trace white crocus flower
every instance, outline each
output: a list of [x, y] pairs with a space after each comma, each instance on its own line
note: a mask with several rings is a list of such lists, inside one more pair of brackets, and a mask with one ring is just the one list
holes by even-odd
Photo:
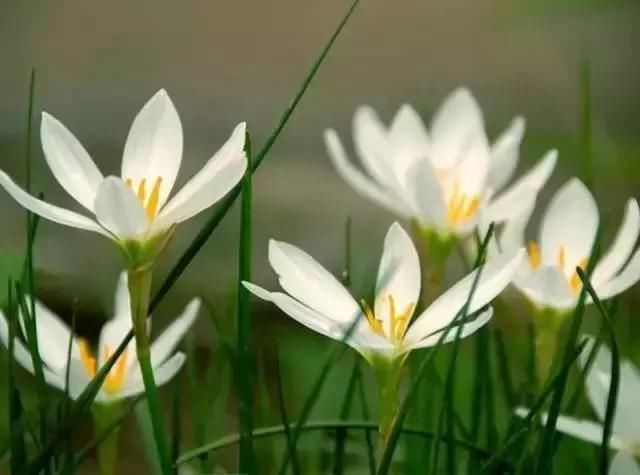
[[[635, 365], [626, 359], [621, 362], [618, 398], [612, 428], [612, 433], [609, 443], [611, 449], [618, 451], [611, 463], [609, 473], [613, 475], [623, 475], [640, 474], [640, 467], [633, 456], [640, 454], [640, 426], [637, 415], [637, 402], [640, 395], [640, 373]], [[599, 349], [592, 365], [586, 377], [586, 391], [589, 402], [599, 420], [604, 422], [611, 375], [611, 357], [610, 350], [602, 344]], [[561, 415], [557, 418], [556, 427], [559, 431], [594, 444], [602, 444], [603, 428], [602, 424], [589, 420], [579, 419], [569, 416]], [[585, 337], [588, 342], [580, 356], [580, 364], [584, 368], [595, 343], [594, 337]], [[521, 407], [516, 409], [516, 414], [522, 417], [527, 417], [528, 409]], [[547, 414], [542, 414], [542, 424], [546, 424]]]
[[134, 120], [125, 144], [120, 177], [110, 176], [104, 177], [82, 145], [64, 125], [46, 112], [42, 114], [41, 139], [45, 158], [54, 176], [67, 193], [88, 211], [91, 217], [47, 203], [28, 194], [12, 181], [5, 172], [0, 172], [0, 184], [21, 205], [46, 219], [65, 225], [98, 233], [122, 243], [149, 243], [153, 238], [161, 236], [174, 225], [191, 217], [215, 203], [234, 187], [244, 174], [248, 162], [243, 150], [245, 139], [245, 123], [238, 124], [225, 144], [181, 190], [168, 200], [181, 165], [183, 148], [183, 132], [178, 114], [167, 93], [161, 89], [144, 106]]
[[[598, 229], [599, 215], [596, 203], [592, 195], [580, 180], [573, 178], [560, 188], [551, 200], [541, 222], [538, 242], [528, 241], [528, 259], [524, 260], [514, 280], [515, 286], [540, 308], [552, 308], [562, 311], [575, 307], [582, 285], [575, 268], [586, 269]], [[621, 226], [610, 248], [597, 262], [590, 280], [599, 298], [604, 300], [619, 294], [633, 285], [640, 279], [640, 250], [636, 250], [636, 243], [640, 230], [640, 211], [636, 199], [629, 199]], [[519, 217], [507, 222], [498, 241], [503, 251], [525, 246], [525, 232], [531, 213], [531, 207]]]
[[490, 145], [485, 132], [482, 111], [472, 95], [467, 89], [460, 88], [454, 91], [446, 98], [434, 117], [429, 132], [415, 110], [409, 105], [402, 106], [387, 129], [372, 108], [365, 105], [356, 111], [353, 122], [353, 140], [366, 174], [357, 169], [348, 158], [336, 132], [332, 129], [325, 132], [325, 140], [329, 154], [339, 174], [360, 194], [405, 219], [414, 220], [424, 229], [433, 229], [444, 235], [468, 233], [475, 228], [481, 215], [489, 221], [501, 222], [520, 213], [523, 206], [532, 201], [547, 181], [556, 163], [557, 152], [552, 150], [531, 170], [510, 186], [505, 188], [515, 172], [525, 125], [523, 118], [517, 117], [496, 141]]
[[[387, 233], [378, 273], [374, 302], [371, 306], [363, 300], [359, 303], [340, 282], [310, 256], [295, 246], [271, 239], [269, 246], [269, 261], [286, 293], [269, 291], [248, 282], [243, 283], [255, 295], [274, 304], [291, 317], [311, 329], [333, 339], [342, 340], [349, 329], [356, 322], [346, 342], [370, 361], [373, 356], [379, 355], [389, 360], [403, 355], [412, 350], [435, 345], [444, 331], [467, 301], [478, 270], [472, 272], [434, 301], [425, 311], [413, 318], [420, 292], [421, 274], [418, 256], [412, 240], [399, 224], [394, 223]], [[523, 255], [523, 251], [501, 254], [484, 266], [467, 312], [471, 314], [480, 310], [508, 285]], [[488, 322], [492, 314], [490, 307], [462, 327], [461, 336], [466, 337]], [[455, 338], [457, 329], [449, 331], [444, 341], [449, 342]]]
[[[115, 316], [104, 325], [100, 333], [98, 345], [94, 352], [87, 341], [72, 334], [70, 328], [56, 315], [36, 300], [35, 304], [37, 341], [46, 382], [57, 389], [65, 391], [67, 372], [69, 376], [68, 392], [71, 398], [76, 399], [82, 392], [132, 328], [129, 293], [127, 287], [126, 274], [122, 273], [118, 283], [115, 296]], [[194, 299], [185, 309], [151, 345], [150, 352], [156, 384], [159, 386], [166, 383], [177, 373], [184, 363], [185, 357], [184, 353], [174, 351], [179, 342], [195, 321], [200, 305], [199, 300]], [[96, 403], [110, 403], [143, 393], [145, 389], [137, 360], [135, 339], [133, 339], [112, 367], [95, 399]], [[31, 355], [28, 349], [19, 339], [14, 338], [14, 359], [28, 371], [34, 374], [34, 368]], [[4, 346], [8, 348], [9, 336], [7, 319], [0, 312], [0, 338]], [[26, 338], [23, 318], [20, 318], [22, 331]], [[71, 337], [71, 351], [69, 356], [69, 341]]]

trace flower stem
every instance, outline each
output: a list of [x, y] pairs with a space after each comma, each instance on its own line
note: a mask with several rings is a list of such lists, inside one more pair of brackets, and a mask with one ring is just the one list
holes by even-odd
[[536, 380], [533, 386], [539, 390], [543, 387], [545, 382], [549, 376], [554, 362], [554, 357], [557, 349], [561, 328], [565, 319], [563, 314], [552, 309], [538, 309], [533, 314], [535, 334], [534, 342], [535, 348]]
[[136, 342], [137, 355], [144, 385], [150, 415], [154, 438], [163, 475], [170, 475], [172, 471], [172, 465], [165, 431], [158, 390], [154, 378], [146, 323], [150, 294], [152, 275], [150, 267], [128, 269], [128, 281], [131, 303], [131, 311]]
[[391, 360], [384, 358], [373, 358], [371, 362], [378, 384], [380, 409], [379, 410], [378, 439], [378, 444], [377, 448], [378, 458], [384, 453], [389, 440], [390, 430], [397, 415], [399, 407], [400, 389], [402, 374], [402, 368], [406, 359], [406, 354]]
[[[110, 431], [109, 435], [98, 445], [96, 449], [100, 475], [116, 475], [118, 443], [119, 439], [119, 426]], [[118, 403], [106, 405], [100, 405], [94, 404], [92, 410], [94, 417], [95, 432], [98, 437], [108, 429], [118, 415], [120, 406]]]

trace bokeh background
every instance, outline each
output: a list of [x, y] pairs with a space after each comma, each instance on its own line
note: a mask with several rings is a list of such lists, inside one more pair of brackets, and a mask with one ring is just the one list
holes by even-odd
[[[584, 171], [580, 142], [581, 78], [588, 61], [591, 86], [594, 190], [610, 236], [618, 225], [626, 198], [640, 195], [639, 83], [640, 3], [634, 0], [432, 0], [364, 0], [333, 50], [254, 181], [254, 279], [267, 286], [275, 282], [266, 262], [267, 240], [272, 237], [298, 244], [337, 273], [343, 268], [345, 220], [353, 218], [355, 286], [364, 292], [372, 282], [383, 235], [393, 217], [355, 194], [334, 172], [325, 152], [321, 132], [333, 126], [349, 144], [351, 115], [359, 104], [372, 104], [387, 121], [404, 101], [411, 103], [428, 119], [443, 97], [457, 85], [469, 86], [482, 106], [490, 137], [495, 137], [516, 114], [528, 119], [519, 170], [527, 169], [551, 147], [560, 150], [558, 167], [541, 199], [542, 203], [566, 178]], [[237, 122], [247, 121], [257, 147], [265, 140], [347, 6], [346, 0], [259, 0], [62, 2], [0, 2], [0, 167], [21, 182], [25, 176], [25, 136], [30, 70], [36, 68], [36, 129], [41, 109], [51, 113], [73, 131], [106, 174], [118, 174], [123, 145], [133, 117], [146, 100], [159, 88], [167, 89], [181, 115], [185, 138], [184, 160], [177, 185], [184, 183], [220, 146]], [[78, 331], [94, 336], [112, 307], [112, 292], [121, 264], [115, 247], [103, 238], [42, 221], [36, 247], [39, 296], [66, 317], [75, 300], [79, 310]], [[216, 232], [156, 313], [160, 327], [194, 295], [204, 295], [218, 310], [219, 320], [231, 320], [237, 262], [238, 222], [236, 209]], [[294, 382], [291, 405], [304, 393], [306, 379], [297, 377], [315, 369], [326, 343], [291, 323], [285, 317], [256, 303], [257, 345], [305, 348], [304, 357], [285, 368]], [[5, 268], [15, 267], [25, 249], [25, 213], [4, 192], [0, 192], [0, 251]], [[44, 192], [50, 202], [73, 206], [72, 199], [56, 184], [43, 159], [36, 130], [33, 139], [33, 189]], [[180, 227], [157, 272], [160, 281], [207, 217], [206, 213]], [[199, 319], [196, 343], [200, 355], [211, 351], [210, 319]], [[129, 463], [141, 463], [137, 450], [141, 450], [134, 427], [125, 433], [135, 448], [122, 454]], [[220, 409], [229, 413], [226, 427], [218, 428], [221, 434], [233, 429], [233, 397]], [[629, 353], [635, 326], [629, 321], [625, 347]], [[318, 409], [337, 412], [329, 396]]]

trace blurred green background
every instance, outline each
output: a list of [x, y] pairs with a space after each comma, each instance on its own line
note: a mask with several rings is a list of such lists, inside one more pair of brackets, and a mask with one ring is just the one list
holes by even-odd
[[[267, 287], [276, 284], [266, 261], [267, 239], [273, 237], [299, 245], [338, 274], [343, 266], [345, 220], [353, 219], [355, 288], [363, 295], [372, 283], [384, 233], [393, 217], [358, 196], [335, 174], [323, 148], [322, 131], [331, 125], [349, 142], [351, 116], [358, 105], [371, 104], [387, 121], [404, 101], [419, 108], [426, 121], [445, 95], [458, 85], [469, 86], [482, 106], [490, 136], [494, 138], [516, 114], [528, 119], [519, 170], [528, 168], [549, 148], [559, 148], [559, 165], [541, 200], [543, 205], [560, 183], [584, 170], [579, 137], [581, 63], [590, 62], [593, 115], [594, 190], [605, 224], [606, 239], [616, 230], [627, 198], [640, 192], [639, 88], [640, 3], [636, 1], [384, 0], [364, 0], [254, 181], [254, 279]], [[265, 139], [346, 8], [343, 0], [194, 1], [18, 2], [0, 0], [0, 167], [21, 182], [25, 175], [24, 150], [29, 77], [32, 66], [37, 72], [35, 111], [45, 110], [60, 119], [81, 141], [105, 174], [118, 174], [123, 145], [133, 117], [145, 101], [159, 88], [166, 88], [182, 116], [186, 148], [177, 186], [186, 181], [220, 146], [236, 123], [246, 119], [256, 145]], [[112, 292], [121, 264], [116, 248], [104, 238], [42, 221], [36, 247], [39, 296], [67, 319], [75, 298], [79, 309], [78, 332], [94, 336], [112, 307]], [[161, 327], [195, 294], [211, 301], [224, 327], [232, 326], [238, 228], [237, 209], [216, 232], [156, 313]], [[257, 374], [267, 374], [261, 384], [273, 394], [269, 358], [277, 344], [282, 348], [291, 412], [295, 415], [327, 344], [272, 309], [256, 302]], [[0, 192], [0, 266], [13, 267], [25, 248], [25, 212], [4, 193]], [[36, 132], [33, 141], [33, 189], [44, 192], [49, 201], [65, 206], [74, 204], [54, 180], [43, 159]], [[205, 220], [206, 213], [180, 227], [156, 274], [159, 282]], [[351, 366], [348, 355], [328, 383], [341, 391], [326, 391], [316, 412], [335, 418]], [[211, 352], [211, 333], [218, 343], [221, 337], [203, 314], [194, 333], [203, 369]], [[141, 446], [135, 429], [124, 431], [123, 464], [141, 464]], [[228, 415], [210, 436], [234, 430], [233, 397], [219, 403], [218, 411]], [[632, 356], [635, 321], [619, 319], [625, 330], [621, 343], [626, 354]], [[625, 296], [624, 308], [632, 308], [640, 293]], [[185, 415], [185, 445], [189, 447], [191, 424]], [[220, 372], [221, 386], [229, 387], [229, 369]], [[450, 278], [460, 274], [452, 266]]]

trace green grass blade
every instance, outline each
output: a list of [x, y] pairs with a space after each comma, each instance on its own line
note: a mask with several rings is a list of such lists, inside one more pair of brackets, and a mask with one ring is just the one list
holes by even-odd
[[[343, 402], [340, 412], [340, 420], [347, 420], [350, 415], [356, 388], [360, 373], [359, 369], [360, 361], [358, 358], [354, 363]], [[347, 433], [346, 429], [338, 429], [336, 432], [336, 437], [334, 453], [333, 475], [341, 475], [343, 472], [345, 446]]]
[[603, 427], [603, 435], [602, 442], [600, 446], [600, 454], [599, 463], [600, 473], [607, 473], [609, 465], [609, 443], [611, 438], [620, 382], [620, 359], [618, 345], [615, 337], [615, 333], [607, 310], [599, 298], [586, 274], [578, 267], [577, 272], [584, 286], [595, 304], [610, 335], [611, 365], [611, 374]]
[[240, 473], [252, 474], [256, 470], [254, 449], [252, 439], [254, 402], [253, 401], [252, 368], [253, 370], [251, 302], [251, 293], [242, 285], [242, 281], [251, 281], [252, 210], [252, 193], [251, 142], [250, 135], [246, 132], [245, 145], [245, 151], [249, 165], [242, 183], [240, 237], [239, 248], [238, 296], [237, 351], [237, 367], [236, 376], [238, 403], [238, 418], [241, 437], [238, 453], [238, 469]]
[[[338, 429], [355, 430], [364, 430], [368, 432], [374, 432], [378, 430], [377, 423], [369, 421], [341, 421], [315, 421], [307, 422], [301, 430], [306, 431], [334, 431]], [[240, 436], [237, 432], [202, 446], [195, 448], [181, 455], [177, 462], [178, 465], [183, 464], [199, 457], [204, 453], [218, 450], [238, 444]], [[458, 439], [445, 439], [446, 442], [454, 444], [467, 451], [472, 453], [482, 460], [489, 460], [492, 454], [464, 440]], [[253, 440], [284, 434], [286, 428], [281, 425], [253, 429]], [[434, 433], [420, 429], [407, 427], [399, 429], [402, 434], [417, 436], [430, 440], [434, 437]], [[497, 473], [509, 473], [511, 467], [506, 461], [498, 460], [496, 464], [497, 470], [503, 470]], [[289, 423], [289, 429], [300, 426], [300, 421]]]
[[283, 386], [282, 382], [281, 361], [280, 355], [278, 350], [276, 350], [275, 369], [275, 373], [279, 411], [286, 441], [286, 445], [291, 461], [292, 471], [294, 475], [302, 473], [299, 461], [295, 449], [289, 424], [288, 416], [285, 403]]
[[181, 412], [181, 399], [183, 384], [183, 377], [178, 375], [173, 383], [172, 417], [172, 429], [171, 460], [174, 467], [173, 471], [174, 475], [177, 475], [177, 469], [175, 465], [180, 453], [181, 439], [182, 435], [181, 426], [182, 413]]
[[163, 470], [161, 462], [158, 456], [158, 452], [157, 448], [149, 409], [147, 401], [143, 399], [140, 403], [136, 405], [134, 410], [145, 454], [147, 459], [149, 472], [155, 475], [163, 475]]
[[502, 332], [499, 328], [495, 328], [493, 332], [494, 340], [494, 346], [496, 349], [498, 364], [499, 378], [502, 383], [501, 386], [503, 390], [504, 397], [509, 407], [515, 407], [518, 402], [518, 396], [514, 387], [513, 380], [511, 374], [511, 370], [509, 366], [509, 358], [504, 340], [504, 336]]
[[594, 186], [594, 161], [592, 141], [592, 111], [591, 74], [590, 61], [586, 55], [581, 59], [580, 70], [579, 90], [580, 96], [579, 102], [580, 108], [580, 121], [579, 146], [582, 168], [582, 177], [585, 184], [589, 187]]

